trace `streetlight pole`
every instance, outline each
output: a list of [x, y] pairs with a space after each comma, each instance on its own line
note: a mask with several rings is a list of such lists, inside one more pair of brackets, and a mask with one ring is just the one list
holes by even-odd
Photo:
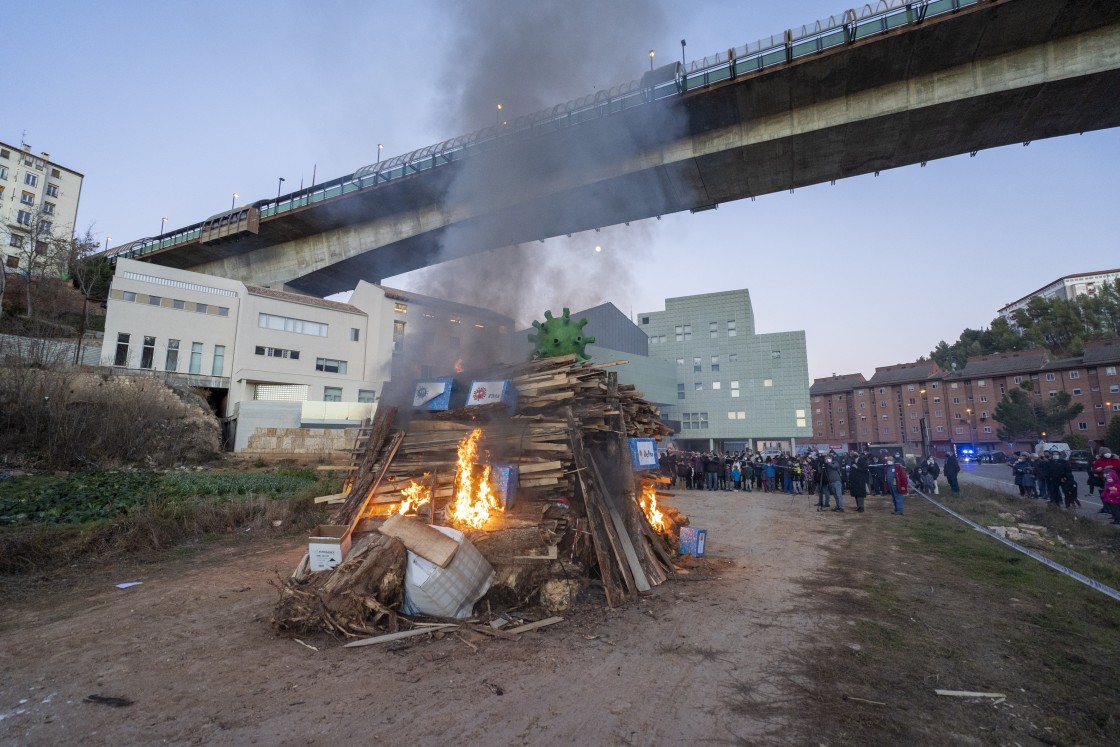
[[282, 185], [285, 181], [285, 177], [279, 177], [278, 180], [278, 188], [277, 199], [279, 199], [281, 191]]
[[384, 144], [378, 142], [377, 147], [377, 156], [376, 163], [379, 164], [380, 158], [380, 154], [383, 148], [384, 148]]
[[686, 65], [685, 48], [686, 44], [686, 40], [682, 38], [680, 44], [681, 42], [682, 56], [682, 66]]
[[233, 191], [232, 195], [231, 206], [231, 210], [235, 209], [236, 200], [239, 196], [239, 194]]
[[112, 238], [111, 236], [106, 236], [105, 239], [105, 252], [107, 253], [109, 247], [109, 243]]
[[167, 217], [162, 217], [161, 220], [161, 224], [160, 235], [161, 239], [165, 231], [165, 225], [168, 219]]
[[500, 103], [498, 103], [496, 109], [496, 127], [500, 127], [501, 112], [504, 106]]
[[649, 51], [650, 65], [650, 71], [652, 72], [654, 68], [654, 59], [655, 53], [652, 49]]

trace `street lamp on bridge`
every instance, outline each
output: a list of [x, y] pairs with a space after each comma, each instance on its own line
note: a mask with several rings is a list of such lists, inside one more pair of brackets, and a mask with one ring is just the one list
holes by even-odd
[[239, 194], [233, 191], [232, 195], [231, 206], [231, 210], [235, 209], [236, 200], [239, 196]]
[[654, 67], [654, 62], [655, 52], [651, 49], [648, 54], [650, 59], [650, 70], [653, 71]]
[[162, 217], [161, 220], [161, 225], [160, 236], [162, 237], [164, 233], [165, 229], [165, 225], [168, 219], [167, 217]]
[[[384, 147], [384, 144], [378, 142], [377, 147], [377, 156], [376, 163], [380, 164], [379, 163], [380, 159], [380, 154]], [[500, 106], [499, 104], [499, 108], [500, 110]]]
[[279, 199], [281, 192], [282, 184], [286, 181], [284, 177], [279, 177], [278, 180], [278, 188], [277, 199]]
[[105, 252], [107, 253], [109, 247], [109, 243], [112, 238], [111, 236], [106, 236], [105, 239]]

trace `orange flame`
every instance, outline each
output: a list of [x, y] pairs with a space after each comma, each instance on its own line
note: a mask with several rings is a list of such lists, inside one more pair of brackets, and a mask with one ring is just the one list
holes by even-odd
[[663, 532], [667, 529], [664, 516], [658, 507], [655, 487], [651, 485], [646, 487], [640, 500], [640, 506], [645, 513], [653, 529], [657, 531]]
[[422, 504], [430, 499], [430, 492], [428, 487], [418, 483], [411, 479], [409, 485], [400, 492], [404, 497], [401, 503], [394, 513], [404, 514], [408, 511]]
[[464, 369], [463, 368], [463, 358], [461, 357], [456, 360], [454, 367], [454, 373], [462, 373]]
[[491, 466], [476, 464], [478, 453], [478, 442], [482, 435], [482, 429], [476, 428], [459, 443], [458, 450], [458, 467], [455, 480], [455, 501], [450, 507], [450, 517], [454, 522], [474, 528], [482, 528], [490, 518], [491, 510], [504, 511], [504, 507], [495, 495], [490, 483]]

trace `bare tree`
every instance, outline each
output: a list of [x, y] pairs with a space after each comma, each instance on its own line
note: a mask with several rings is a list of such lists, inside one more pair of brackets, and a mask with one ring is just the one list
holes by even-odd
[[81, 236], [76, 236], [71, 240], [67, 260], [68, 271], [73, 284], [83, 295], [83, 308], [79, 328], [78, 342], [75, 352], [75, 364], [80, 362], [81, 350], [85, 331], [88, 325], [88, 305], [90, 300], [103, 300], [107, 295], [112, 276], [112, 268], [108, 261], [100, 252], [100, 243], [92, 236], [92, 226]]
[[[21, 223], [24, 229], [5, 228], [9, 238], [8, 252], [18, 257], [20, 272], [25, 274], [26, 314], [29, 318], [33, 316], [32, 297], [32, 286], [34, 281], [51, 276], [61, 277], [65, 274], [73, 240], [55, 229], [55, 217], [44, 204], [30, 211], [26, 211], [27, 221]], [[0, 303], [3, 297], [0, 289]]]

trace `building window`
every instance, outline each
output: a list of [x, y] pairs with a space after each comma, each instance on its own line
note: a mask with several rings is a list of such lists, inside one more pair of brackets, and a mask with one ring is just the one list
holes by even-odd
[[731, 353], [728, 355], [728, 359], [730, 363], [737, 363], [738, 361], [738, 353]]
[[315, 367], [316, 371], [343, 374], [347, 374], [347, 362], [342, 360], [323, 358], [317, 358]]
[[693, 361], [694, 371], [696, 373], [701, 371], [701, 357], [694, 357]]
[[729, 337], [737, 336], [737, 328], [735, 320], [729, 320], [727, 323], [727, 333]]
[[130, 335], [129, 333], [119, 333], [118, 336], [114, 362], [114, 366], [127, 366], [128, 358]]
[[952, 400], [952, 404], [957, 405], [961, 404], [960, 403], [960, 398], [958, 397], [953, 397]]
[[350, 335], [350, 340], [353, 342], [358, 342], [360, 339], [360, 332], [359, 328], [351, 328]]
[[309, 385], [261, 384], [257, 384], [254, 388], [253, 400], [264, 401], [307, 401], [309, 396]]
[[775, 350], [773, 351], [772, 352], [772, 358], [773, 360], [777, 360], [781, 358], [781, 351]]
[[37, 186], [38, 179], [38, 175], [27, 172], [26, 171], [24, 180], [24, 184], [33, 187]]
[[1120, 393], [1120, 385], [1115, 384], [1111, 384], [1109, 387], [1109, 392], [1112, 393]]
[[721, 388], [721, 382], [717, 381], [716, 381], [712, 383], [711, 388], [714, 390], [720, 390]]
[[41, 220], [37, 230], [40, 235], [49, 235], [53, 230], [53, 223], [45, 220]]
[[342, 402], [342, 389], [338, 387], [328, 387], [324, 387], [324, 392], [323, 401], [328, 402]]
[[269, 314], [261, 312], [258, 317], [258, 327], [263, 328], [322, 337], [328, 337], [329, 325], [306, 320], [291, 318]]
[[208, 313], [208, 305], [203, 303], [196, 303], [195, 308], [196, 313]]
[[962, 435], [964, 430], [963, 427], [955, 427], [954, 431], [956, 435]]
[[48, 196], [57, 198], [59, 195], [59, 189], [58, 185], [52, 184], [48, 184], [45, 191]]
[[[20, 235], [12, 233], [9, 237], [9, 245], [18, 248], [22, 248], [24, 243], [24, 237]], [[13, 265], [9, 263], [9, 267], [19, 266], [17, 265]]]
[[1116, 367], [1111, 366], [1105, 368], [1105, 375], [1112, 376], [1116, 375], [1117, 371]]
[[405, 334], [405, 327], [406, 323], [403, 321], [395, 320], [393, 323], [393, 330], [392, 335], [394, 352], [400, 352], [403, 348], [403, 338]]
[[199, 342], [192, 342], [192, 346], [189, 367], [189, 373], [194, 374], [199, 374], [201, 370], [202, 355], [203, 349], [203, 343]]
[[1088, 426], [1087, 422], [1079, 422], [1078, 425], [1078, 430], [1083, 431], [1084, 431], [1088, 430]]
[[945, 432], [945, 426], [941, 425], [937, 425], [936, 428], [936, 432], [942, 433]]
[[682, 430], [699, 430], [708, 428], [708, 412], [698, 412], [696, 413], [682, 413]]
[[681, 383], [677, 383], [677, 396], [678, 400], [684, 400], [686, 397], [685, 384]]
[[176, 339], [168, 339], [167, 351], [165, 361], [165, 370], [171, 372], [177, 371], [179, 346], [180, 341]]
[[643, 325], [648, 325], [649, 323], [650, 317], [648, 316], [642, 316], [640, 319], [640, 323]]
[[55, 209], [56, 207], [54, 203], [44, 202], [42, 206], [42, 210], [45, 214], [52, 215], [55, 213]]
[[408, 308], [406, 303], [396, 302], [394, 305], [394, 312], [403, 314], [407, 312]]
[[222, 317], [228, 317], [230, 311], [229, 307], [218, 306], [218, 315]]
[[172, 299], [172, 308], [179, 310], [185, 310], [185, 301], [178, 299]]
[[5, 263], [8, 268], [13, 269], [17, 269], [19, 266], [19, 258], [13, 255], [9, 255], [6, 259]]
[[1045, 375], [1045, 380], [1048, 381], [1054, 381], [1056, 377], [1055, 378], [1055, 373], [1051, 372], [1050, 372]]
[[1075, 396], [1079, 396], [1083, 393], [1081, 388], [1073, 388], [1072, 391], [1072, 395]]
[[1070, 380], [1074, 380], [1079, 379], [1080, 375], [1080, 371], [1071, 371], [1067, 373]]
[[8, 177], [8, 167], [4, 166], [0, 166], [0, 179], [6, 180]]
[[887, 407], [887, 403], [885, 400], [880, 402], [880, 406], [881, 408], [885, 408]]
[[372, 390], [359, 389], [357, 401], [360, 403], [375, 403], [375, 392]]
[[1055, 398], [1057, 393], [1057, 390], [1053, 390], [1048, 393], [1049, 397], [1051, 398]]
[[981, 403], [984, 403], [988, 402], [988, 398], [986, 395], [982, 395], [978, 398]]
[[678, 366], [683, 366], [684, 364], [685, 359], [683, 358], [677, 358], [676, 361]]
[[703, 383], [701, 382], [694, 382], [694, 390], [697, 391], [702, 391], [703, 389]]
[[773, 380], [771, 379], [764, 379], [763, 382], [763, 386], [766, 387], [772, 387], [773, 385]]
[[736, 398], [740, 396], [740, 392], [739, 381], [734, 380], [730, 382], [731, 394], [732, 398]]
[[29, 211], [19, 210], [17, 216], [17, 222], [22, 225], [26, 226], [30, 226], [31, 222], [31, 214]]
[[958, 388], [958, 384], [957, 382], [953, 382], [950, 384], [950, 388], [952, 389], [956, 389]]
[[865, 410], [866, 408], [866, 403], [861, 403], [863, 402], [859, 403], [859, 409], [861, 410]]
[[935, 403], [939, 403], [941, 402], [941, 398], [940, 396], [937, 396], [933, 397], [933, 402]]
[[718, 335], [718, 322], [709, 322], [709, 328], [710, 338], [716, 338]]
[[21, 192], [21, 203], [30, 206], [34, 206], [35, 202], [35, 197], [33, 193], [25, 191]]
[[225, 346], [221, 345], [216, 345], [214, 349], [212, 368], [212, 376], [222, 376], [224, 368], [224, 356]]
[[156, 296], [148, 296], [148, 304], [155, 306], [160, 306], [163, 298]]
[[155, 346], [155, 337], [146, 335], [143, 339], [143, 344], [140, 364], [140, 368], [145, 369], [151, 369], [153, 366]]
[[298, 360], [300, 356], [299, 351], [295, 350], [277, 348], [262, 346], [255, 346], [255, 354], [268, 357], [283, 358]]
[[719, 356], [714, 354], [711, 358], [711, 372], [719, 372]]

